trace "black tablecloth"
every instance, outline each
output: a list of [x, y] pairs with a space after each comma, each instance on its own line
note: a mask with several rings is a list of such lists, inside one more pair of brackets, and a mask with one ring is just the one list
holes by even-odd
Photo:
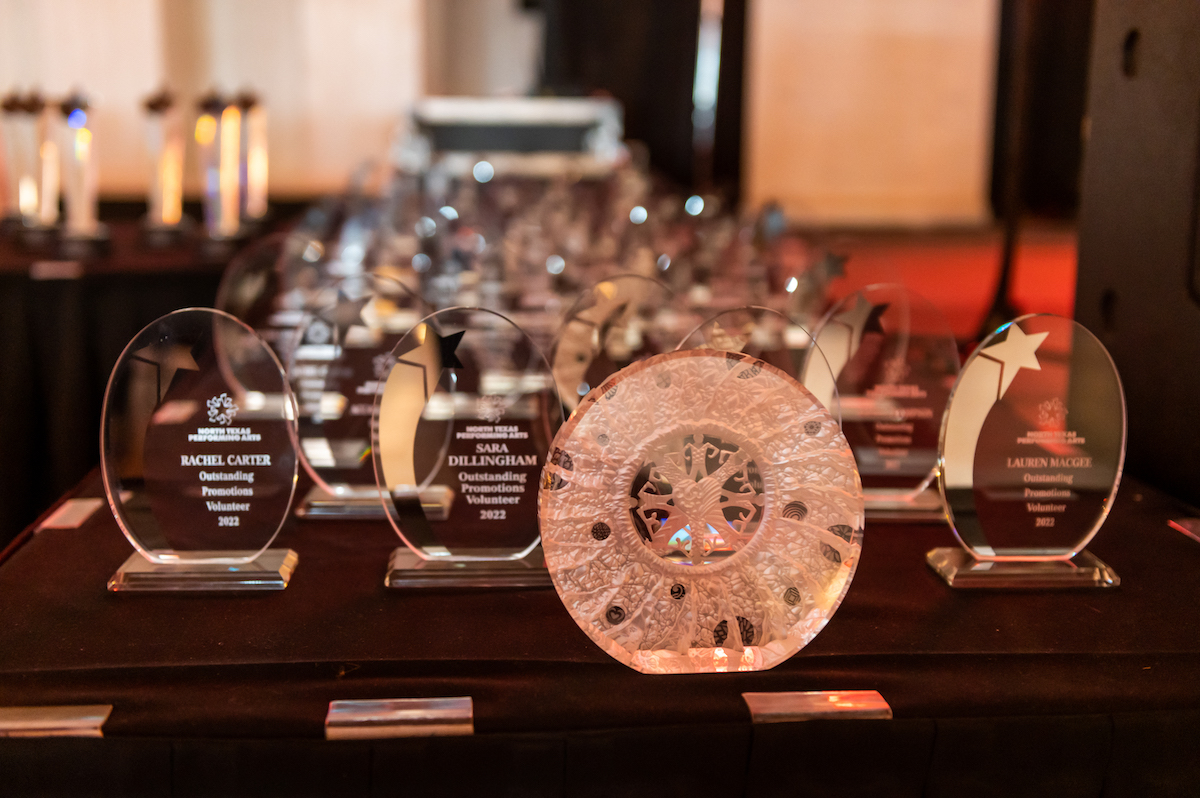
[[[161, 786], [206, 784], [211, 794], [263, 794], [288, 787], [292, 794], [399, 794], [446, 779], [452, 792], [474, 786], [489, 794], [524, 785], [528, 794], [610, 794], [652, 779], [667, 794], [957, 794], [1117, 795], [1186, 794], [1200, 784], [1200, 545], [1166, 526], [1182, 507], [1151, 488], [1127, 480], [1092, 551], [1116, 569], [1123, 582], [1118, 590], [972, 592], [951, 590], [923, 563], [926, 550], [954, 542], [944, 525], [868, 525], [859, 571], [841, 609], [814, 642], [788, 662], [763, 673], [663, 676], [640, 675], [608, 658], [575, 625], [552, 590], [391, 592], [382, 586], [387, 559], [398, 538], [383, 524], [290, 520], [277, 542], [301, 555], [291, 585], [283, 593], [240, 597], [121, 595], [106, 593], [105, 582], [132, 551], [105, 508], [79, 529], [32, 532], [0, 568], [0, 705], [112, 703], [105, 741], [2, 743], [0, 757], [33, 778], [33, 763], [69, 751], [133, 793], [133, 774]], [[471, 695], [475, 702], [476, 738], [335, 744], [320, 741], [328, 702], [336, 699]], [[878, 689], [895, 711], [893, 721], [825, 721], [752, 727], [742, 691]], [[79, 492], [97, 496], [94, 477]]]
[[[7, 542], [49, 504], [88, 473], [99, 459], [99, 423], [103, 394], [109, 374], [125, 344], [149, 321], [180, 307], [213, 305], [224, 261], [209, 259], [195, 242], [155, 249], [143, 245], [138, 221], [111, 221], [111, 241], [108, 248], [80, 258], [63, 255], [52, 247], [22, 249], [11, 236], [0, 239], [0, 411], [0, 543]], [[33, 279], [40, 272], [32, 266], [49, 261], [77, 261], [77, 267], [57, 273], [65, 279]]]

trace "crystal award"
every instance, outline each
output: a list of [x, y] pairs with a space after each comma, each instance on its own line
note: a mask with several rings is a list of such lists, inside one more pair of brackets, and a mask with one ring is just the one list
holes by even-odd
[[938, 437], [949, 392], [960, 368], [956, 342], [942, 314], [928, 301], [898, 284], [882, 284], [867, 287], [840, 301], [814, 328], [814, 340], [825, 359], [809, 358], [803, 374], [803, 383], [821, 399], [836, 394], [841, 402], [843, 430], [857, 460], [864, 487], [868, 519], [896, 521], [940, 520], [943, 516], [940, 496], [935, 487]]
[[673, 349], [683, 335], [678, 328], [679, 318], [673, 309], [674, 294], [664, 283], [634, 274], [621, 274], [599, 282], [583, 292], [566, 313], [551, 348], [551, 364], [558, 390], [568, 411], [573, 410], [583, 396], [618, 370], [632, 362]]
[[383, 518], [371, 455], [371, 423], [378, 383], [391, 368], [392, 351], [404, 335], [432, 309], [402, 283], [387, 277], [364, 274], [341, 279], [314, 293], [288, 347], [287, 373], [299, 406], [298, 429], [301, 461], [315, 484], [297, 511], [300, 515], [336, 518]]
[[379, 378], [372, 441], [376, 480], [387, 517], [406, 546], [394, 553], [387, 583], [390, 587], [432, 583], [482, 586], [549, 583], [538, 552], [537, 483], [552, 438], [562, 419], [562, 410], [548, 364], [538, 348], [516, 324], [496, 312], [475, 308], [450, 308], [424, 318], [398, 342]]
[[953, 389], [941, 431], [939, 480], [949, 522], [962, 547], [933, 549], [926, 561], [954, 587], [1111, 587], [1120, 583], [1116, 573], [1084, 548], [1100, 528], [1110, 510], [1122, 473], [1126, 435], [1126, 412], [1120, 378], [1105, 348], [1086, 328], [1067, 318], [1031, 314], [1004, 325], [985, 340], [967, 361]]
[[297, 480], [294, 401], [281, 365], [269, 347], [247, 325], [218, 310], [191, 308], [165, 315], [139, 332], [124, 349], [111, 374], [105, 395], [102, 423], [101, 467], [106, 494], [115, 518], [136, 552], [109, 582], [109, 590], [268, 590], [285, 588], [297, 558], [291, 550], [269, 548], [287, 518]]
[[556, 436], [541, 482], [539, 518], [546, 566], [569, 613], [595, 643], [620, 662], [646, 674], [763, 670], [781, 663], [812, 640], [840, 605], [859, 561], [864, 520], [862, 492], [853, 454], [830, 413], [799, 383], [765, 361], [739, 353], [698, 349], [670, 352], [630, 365], [590, 392]]
[[285, 364], [291, 356], [288, 347], [295, 343], [295, 329], [305, 321], [306, 310], [319, 301], [320, 293], [329, 281], [322, 267], [323, 247], [320, 242], [305, 235], [294, 233], [273, 233], [256, 239], [238, 252], [229, 262], [222, 274], [216, 297], [216, 307], [238, 318], [253, 328], [273, 349]]
[[812, 363], [807, 365], [815, 372], [823, 368], [826, 373], [824, 384], [833, 386], [820, 400], [839, 425], [842, 419], [836, 383], [831, 377], [828, 362], [807, 331], [784, 314], [766, 307], [745, 306], [720, 312], [698, 326], [686, 336], [677, 349], [703, 348], [744, 354], [771, 364], [793, 379], [798, 379], [811, 353]]

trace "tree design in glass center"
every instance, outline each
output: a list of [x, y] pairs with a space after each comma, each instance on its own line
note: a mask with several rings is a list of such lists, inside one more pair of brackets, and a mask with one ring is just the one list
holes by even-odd
[[629, 506], [634, 525], [645, 544], [661, 558], [688, 565], [704, 565], [728, 557], [745, 546], [757, 531], [763, 509], [763, 486], [757, 463], [740, 447], [714, 436], [693, 434], [674, 437], [663, 442], [650, 453], [633, 482], [630, 491]]

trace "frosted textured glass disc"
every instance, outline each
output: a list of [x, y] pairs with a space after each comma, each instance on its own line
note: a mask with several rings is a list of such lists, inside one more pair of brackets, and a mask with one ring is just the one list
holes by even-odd
[[647, 674], [769, 669], [791, 656], [820, 632], [841, 602], [858, 563], [862, 539], [863, 495], [853, 455], [831, 416], [799, 383], [762, 361], [737, 353], [690, 349], [656, 356], [623, 369], [587, 396], [555, 438], [541, 484], [539, 516], [546, 563], [562, 600], [581, 628], [610, 656]]

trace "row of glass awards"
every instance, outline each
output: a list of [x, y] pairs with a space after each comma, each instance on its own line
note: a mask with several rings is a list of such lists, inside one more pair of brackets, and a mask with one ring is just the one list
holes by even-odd
[[[24, 95], [12, 93], [0, 103], [0, 138], [7, 181], [5, 204], [27, 233], [48, 232], [58, 226], [60, 190], [64, 197], [66, 212], [63, 234], [68, 241], [102, 240], [107, 234], [98, 220], [97, 167], [93, 111], [85, 97], [77, 93], [56, 105], [49, 105], [37, 92]], [[193, 137], [202, 170], [204, 229], [212, 240], [232, 239], [267, 213], [267, 122], [265, 110], [253, 94], [245, 92], [229, 99], [213, 92], [199, 100]], [[146, 225], [151, 243], [168, 243], [188, 228], [182, 211], [184, 162], [187, 137], [184, 113], [171, 94], [164, 90], [147, 99], [144, 105], [147, 116], [147, 146], [152, 164]]]
[[60, 192], [64, 200], [66, 216], [62, 231], [66, 240], [84, 242], [105, 237], [97, 216], [97, 166], [91, 112], [87, 99], [76, 93], [57, 104], [48, 104], [37, 92], [22, 96], [14, 93], [6, 96], [0, 104], [0, 140], [3, 144], [7, 214], [18, 220], [25, 230], [33, 234], [44, 233], [58, 227]]
[[807, 644], [837, 608], [857, 567], [865, 518], [873, 510], [890, 520], [944, 513], [962, 546], [929, 552], [929, 564], [953, 586], [1115, 586], [1116, 574], [1083, 550], [1106, 516], [1120, 479], [1126, 417], [1119, 377], [1101, 344], [1075, 321], [1047, 315], [1024, 316], [994, 332], [959, 369], [954, 341], [933, 306], [896, 285], [867, 288], [835, 307], [808, 337], [779, 312], [749, 306], [722, 312], [670, 343], [649, 321], [669, 288], [630, 275], [600, 282], [566, 313], [548, 358], [516, 323], [490, 309], [454, 308], [431, 313], [399, 282], [361, 273], [316, 291], [323, 299], [285, 314], [273, 310], [260, 332], [221, 310], [189, 309], [164, 316], [134, 337], [114, 369], [105, 399], [102, 458], [105, 488], [117, 521], [137, 551], [109, 583], [112, 589], [283, 589], [297, 560], [294, 551], [270, 548], [291, 510], [301, 463], [317, 485], [302, 514], [346, 517], [385, 516], [405, 545], [393, 556], [387, 584], [483, 586], [551, 582], [588, 636], [617, 659], [647, 673], [770, 668]]

